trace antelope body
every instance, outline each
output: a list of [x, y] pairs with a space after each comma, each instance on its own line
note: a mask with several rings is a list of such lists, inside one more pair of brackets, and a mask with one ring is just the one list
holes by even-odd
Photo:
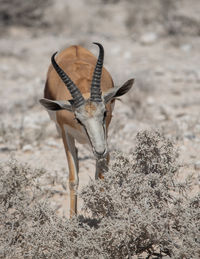
[[70, 202], [70, 217], [77, 213], [77, 199], [78, 177], [79, 166], [78, 165], [78, 154], [75, 144], [75, 140], [81, 143], [90, 143], [96, 160], [96, 171], [95, 178], [103, 178], [103, 172], [106, 168], [109, 159], [109, 155], [107, 147], [107, 131], [112, 115], [112, 110], [115, 98], [124, 94], [131, 88], [134, 81], [133, 79], [128, 80], [122, 87], [114, 87], [113, 81], [108, 71], [103, 66], [104, 50], [102, 44], [95, 43], [99, 48], [99, 55], [98, 60], [91, 52], [80, 46], [72, 46], [62, 51], [58, 56], [56, 62], [55, 59], [56, 52], [52, 57], [52, 64], [49, 68], [44, 93], [44, 98], [39, 101], [48, 111], [51, 119], [55, 122], [58, 130], [62, 138], [64, 145], [68, 162], [69, 172]]

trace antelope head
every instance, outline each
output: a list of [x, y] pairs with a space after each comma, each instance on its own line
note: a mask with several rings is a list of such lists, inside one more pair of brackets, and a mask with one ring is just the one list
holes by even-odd
[[90, 98], [85, 100], [79, 89], [65, 72], [58, 65], [55, 60], [55, 56], [57, 52], [53, 54], [51, 60], [54, 68], [64, 83], [71, 94], [73, 100], [57, 101], [51, 100], [43, 98], [39, 101], [43, 106], [49, 110], [53, 110], [55, 111], [64, 109], [73, 112], [76, 120], [84, 129], [87, 135], [93, 150], [94, 155], [98, 158], [103, 158], [107, 153], [107, 145], [106, 122], [106, 118], [107, 114], [106, 105], [109, 102], [113, 100], [117, 97], [121, 96], [128, 92], [133, 85], [134, 79], [130, 79], [124, 84], [120, 87], [115, 87], [110, 90], [103, 95], [100, 88], [102, 70], [103, 66], [104, 52], [103, 46], [99, 43], [93, 43], [99, 46], [99, 56], [94, 71], [91, 85]]

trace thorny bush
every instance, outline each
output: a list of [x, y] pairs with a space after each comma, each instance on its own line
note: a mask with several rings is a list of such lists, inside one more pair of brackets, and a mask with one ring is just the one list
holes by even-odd
[[199, 196], [188, 198], [187, 193], [188, 183], [178, 183], [176, 176], [179, 168], [176, 162], [177, 154], [172, 143], [157, 132], [139, 132], [136, 139], [137, 142], [135, 152], [128, 155], [117, 152], [103, 180], [92, 181], [82, 192], [82, 197], [84, 201], [84, 214], [70, 220], [59, 217], [49, 205], [37, 182], [37, 178], [45, 172], [41, 170], [32, 170], [26, 166], [13, 162], [1, 167], [0, 175], [1, 179], [0, 188], [0, 258], [95, 258], [136, 258], [198, 258], [200, 253], [199, 234]]

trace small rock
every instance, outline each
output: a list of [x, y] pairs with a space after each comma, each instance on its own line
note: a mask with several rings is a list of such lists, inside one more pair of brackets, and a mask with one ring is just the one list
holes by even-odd
[[149, 96], [146, 101], [148, 105], [154, 105], [155, 103], [155, 99], [151, 96]]
[[9, 147], [5, 146], [1, 147], [0, 148], [0, 152], [6, 152], [10, 151]]
[[183, 80], [183, 79], [182, 75], [177, 75], [179, 74], [175, 75], [174, 76], [172, 79], [174, 82], [182, 82]]
[[184, 137], [190, 140], [194, 140], [196, 136], [192, 133], [190, 132], [186, 132], [184, 135]]
[[197, 161], [194, 165], [195, 170], [200, 170], [200, 161]]
[[180, 47], [182, 51], [189, 52], [192, 48], [193, 47], [189, 44], [182, 44], [184, 45], [180, 45], [182, 46]]
[[166, 120], [166, 116], [159, 114], [161, 115], [157, 115], [156, 114], [155, 119], [159, 121], [163, 121]]
[[158, 37], [156, 36], [158, 35], [152, 32], [149, 33], [147, 33], [141, 36], [140, 42], [145, 45], [150, 45], [156, 42], [156, 41]]
[[170, 106], [164, 105], [164, 104], [160, 106], [160, 113], [165, 116], [165, 119], [168, 120], [170, 119], [173, 113], [173, 112], [170, 108]]
[[59, 147], [59, 146], [55, 140], [51, 139], [46, 142], [46, 143], [48, 146], [55, 147]]
[[155, 74], [159, 76], [161, 76], [165, 74], [165, 73], [164, 69], [160, 68], [156, 68], [155, 70]]
[[22, 150], [25, 152], [32, 151], [33, 149], [33, 147], [32, 146], [27, 144], [28, 145], [23, 146]]
[[124, 54], [124, 58], [127, 59], [131, 59], [132, 57], [132, 55], [130, 51], [126, 51]]
[[6, 71], [6, 74], [9, 70], [9, 66], [2, 64], [0, 70], [1, 71], [5, 73]]

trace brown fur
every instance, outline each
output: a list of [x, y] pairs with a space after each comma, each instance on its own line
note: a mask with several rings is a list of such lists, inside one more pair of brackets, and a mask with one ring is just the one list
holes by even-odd
[[95, 103], [93, 103], [89, 101], [88, 101], [85, 106], [85, 110], [91, 118], [94, 114], [96, 110], [96, 108], [94, 104]]
[[[92, 79], [93, 74], [97, 60], [95, 56], [90, 52], [84, 48], [79, 46], [71, 46], [60, 53], [57, 58], [57, 62], [59, 65], [68, 75], [80, 90], [83, 96], [87, 102], [85, 106], [85, 111], [90, 115], [88, 116], [93, 116], [96, 110], [96, 105], [88, 100], [90, 96], [90, 91]], [[66, 110], [58, 110], [56, 113], [57, 122], [61, 128], [63, 140], [68, 161], [69, 167], [69, 175], [70, 197], [70, 218], [77, 212], [77, 195], [75, 189], [77, 185], [75, 172], [76, 173], [73, 161], [72, 153], [69, 149], [64, 130], [64, 125], [68, 125], [72, 127], [81, 131], [82, 128], [75, 118], [74, 113]], [[71, 95], [67, 88], [51, 65], [50, 65], [47, 76], [47, 79], [44, 92], [44, 97], [48, 99], [55, 100], [68, 100], [72, 99]], [[101, 82], [101, 89], [102, 93], [104, 93], [114, 86], [112, 79], [108, 71], [104, 67], [102, 71]], [[110, 102], [106, 104], [107, 113], [106, 122], [106, 127], [108, 128], [112, 115], [111, 105]], [[99, 178], [104, 178], [100, 171]]]
[[[90, 97], [90, 91], [92, 78], [97, 59], [91, 52], [84, 48], [80, 46], [72, 46], [64, 50], [57, 56], [56, 60], [59, 65], [64, 70], [77, 86], [80, 90], [84, 98], [87, 99]], [[44, 92], [44, 97], [48, 99], [55, 100], [68, 100], [72, 99], [71, 95], [66, 87], [56, 72], [50, 64], [50, 66], [47, 75], [47, 79]], [[60, 125], [67, 124], [74, 128], [79, 128], [79, 126], [76, 122], [73, 113], [66, 110], [61, 110], [56, 112], [57, 120]], [[108, 71], [104, 67], [102, 71], [101, 84], [101, 90], [103, 93], [107, 91], [114, 86], [112, 79]], [[111, 108], [109, 104], [107, 106], [108, 112], [108, 116], [111, 115]], [[85, 108], [92, 113], [95, 110], [91, 108]], [[109, 125], [111, 117], [107, 119], [107, 126]]]

